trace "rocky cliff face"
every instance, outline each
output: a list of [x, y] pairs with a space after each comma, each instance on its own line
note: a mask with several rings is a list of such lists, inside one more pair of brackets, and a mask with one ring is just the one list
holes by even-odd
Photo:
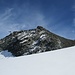
[[7, 50], [13, 54], [15, 56], [27, 55], [37, 53], [44, 52], [48, 51], [55, 50], [62, 48], [73, 46], [75, 45], [75, 41], [73, 40], [66, 39], [55, 34], [51, 32], [40, 26], [39, 26], [35, 29], [26, 30], [16, 31], [14, 32], [4, 38], [0, 40], [0, 50], [2, 51], [3, 50]]

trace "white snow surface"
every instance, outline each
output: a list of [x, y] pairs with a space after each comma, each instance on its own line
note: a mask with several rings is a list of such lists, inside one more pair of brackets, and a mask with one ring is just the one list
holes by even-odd
[[42, 38], [46, 36], [45, 34], [44, 34], [39, 37]]
[[38, 41], [33, 41], [32, 45], [34, 45], [38, 43]]
[[22, 39], [21, 38], [27, 35], [27, 33], [23, 32], [21, 33], [20, 33], [16, 36], [18, 36], [18, 39]]
[[43, 40], [47, 39], [46, 38], [46, 35], [44, 34], [39, 37]]
[[19, 43], [24, 43], [28, 41], [29, 40], [24, 40], [21, 42]]
[[51, 51], [37, 54], [30, 55], [17, 57], [7, 57], [9, 58], [2, 56], [4, 55], [0, 54], [0, 75], [75, 75], [75, 46], [73, 47], [72, 47], [61, 49], [55, 51]]

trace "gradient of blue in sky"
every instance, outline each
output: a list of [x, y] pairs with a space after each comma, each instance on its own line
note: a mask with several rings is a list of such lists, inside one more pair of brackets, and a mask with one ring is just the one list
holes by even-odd
[[2, 38], [10, 33], [9, 32], [9, 31], [13, 31], [11, 32], [18, 30], [20, 30], [25, 29], [23, 30], [35, 28], [39, 25], [40, 25], [48, 29], [48, 30], [53, 32], [61, 36], [71, 39], [75, 39], [75, 1], [73, 0], [0, 0], [0, 38]]

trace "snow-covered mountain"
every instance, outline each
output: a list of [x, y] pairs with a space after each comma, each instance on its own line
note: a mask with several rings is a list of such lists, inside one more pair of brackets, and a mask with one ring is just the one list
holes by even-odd
[[13, 54], [15, 56], [28, 55], [38, 53], [44, 52], [48, 51], [55, 50], [67, 47], [74, 46], [75, 44], [75, 40], [72, 40], [61, 37], [51, 32], [40, 26], [38, 26], [38, 27], [34, 29], [26, 30], [16, 31], [7, 36], [0, 40], [0, 49], [1, 51], [6, 50], [7, 50]]
[[26, 56], [16, 57], [12, 57], [11, 54], [10, 53], [6, 52], [5, 53], [11, 56], [10, 58], [9, 56], [7, 57], [3, 56], [4, 53], [3, 52], [1, 53], [0, 54], [0, 75], [75, 75], [75, 46], [73, 47], [71, 47], [58, 50], [54, 51], [47, 52], [43, 53], [30, 55]]

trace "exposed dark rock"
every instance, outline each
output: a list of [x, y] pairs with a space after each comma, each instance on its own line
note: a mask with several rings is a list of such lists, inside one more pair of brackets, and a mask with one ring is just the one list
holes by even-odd
[[48, 51], [55, 50], [67, 47], [74, 46], [75, 44], [75, 40], [72, 40], [61, 37], [51, 32], [40, 26], [39, 26], [35, 29], [26, 30], [16, 31], [14, 32], [0, 40], [0, 51], [4, 50], [8, 50], [10, 52], [15, 56], [27, 55], [37, 53], [44, 52]]

